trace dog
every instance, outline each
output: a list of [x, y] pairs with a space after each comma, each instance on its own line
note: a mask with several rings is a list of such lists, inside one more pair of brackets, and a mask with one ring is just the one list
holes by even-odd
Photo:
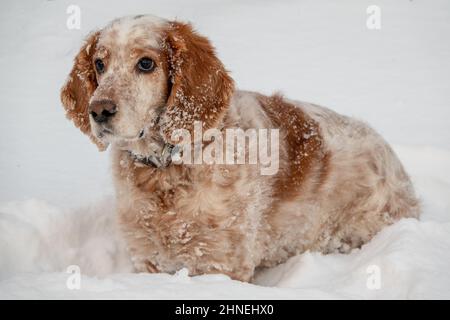
[[[257, 268], [272, 267], [308, 250], [325, 253], [340, 252], [345, 253], [366, 243], [383, 228], [402, 218], [419, 217], [420, 207], [410, 179], [390, 146], [367, 124], [314, 104], [290, 100], [278, 94], [270, 96], [235, 89], [234, 81], [218, 58], [209, 40], [195, 31], [190, 24], [167, 20], [148, 15], [118, 18], [102, 29], [91, 33], [77, 55], [68, 79], [61, 91], [61, 99], [68, 118], [103, 151], [110, 145], [117, 202], [117, 216], [136, 271], [173, 273], [182, 268], [187, 268], [190, 275], [221, 273], [240, 281], [251, 282]], [[185, 147], [195, 145], [203, 152], [213, 141], [181, 141], [173, 135], [178, 130], [191, 135], [198, 123], [204, 132], [210, 129], [223, 134], [234, 127], [243, 130], [275, 130], [273, 151], [277, 151], [276, 168], [271, 174], [262, 174], [260, 163], [205, 163], [196, 158], [193, 162], [173, 160], [188, 154]], [[252, 140], [240, 154], [248, 155], [256, 142]]]

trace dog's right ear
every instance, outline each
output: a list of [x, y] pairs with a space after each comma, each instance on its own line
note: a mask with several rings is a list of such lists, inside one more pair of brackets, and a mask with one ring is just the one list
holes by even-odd
[[98, 85], [93, 64], [93, 56], [95, 52], [98, 39], [100, 32], [96, 32], [89, 35], [75, 58], [73, 67], [67, 80], [61, 91], [61, 100], [66, 112], [67, 118], [72, 120], [76, 126], [84, 133], [89, 136], [102, 152], [108, 146], [92, 134], [89, 118], [89, 113], [88, 108], [90, 99]]

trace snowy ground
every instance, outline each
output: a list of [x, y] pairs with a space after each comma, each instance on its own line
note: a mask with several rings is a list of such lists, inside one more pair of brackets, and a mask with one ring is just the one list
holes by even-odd
[[[450, 298], [450, 41], [450, 0], [263, 1], [175, 1], [129, 0], [125, 3], [106, 1], [10, 1], [0, 3], [0, 151], [0, 298], [248, 298]], [[255, 284], [244, 284], [220, 275], [188, 277], [183, 269], [175, 276], [160, 274], [133, 274], [121, 241], [116, 235], [108, 153], [101, 153], [65, 119], [59, 100], [59, 92], [84, 35], [117, 16], [138, 13], [152, 13], [160, 16], [193, 21], [198, 30], [212, 39], [222, 59], [240, 88], [270, 93], [279, 89], [290, 98], [315, 102], [368, 121], [392, 144], [412, 177], [424, 208], [421, 221], [404, 220], [382, 231], [370, 243], [348, 255], [322, 255], [309, 252], [291, 259], [282, 266], [260, 272]], [[70, 3], [81, 6], [82, 30], [67, 30], [66, 25], [66, 8]], [[373, 3], [381, 8], [381, 31], [366, 29], [366, 8]], [[66, 285], [69, 274], [65, 272], [69, 265], [78, 265], [82, 271], [81, 290], [69, 290]], [[372, 281], [379, 271], [380, 289], [373, 288]]]

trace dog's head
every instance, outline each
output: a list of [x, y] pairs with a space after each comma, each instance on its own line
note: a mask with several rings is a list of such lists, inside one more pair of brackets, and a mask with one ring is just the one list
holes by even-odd
[[202, 121], [204, 128], [215, 127], [220, 121], [226, 110], [233, 91], [233, 82], [217, 57], [211, 44], [206, 38], [197, 34], [189, 24], [168, 21], [150, 16], [135, 16], [115, 20], [102, 30], [93, 33], [89, 36], [76, 57], [69, 77], [61, 92], [61, 99], [69, 118], [103, 150], [110, 142], [130, 146], [138, 144], [146, 139], [159, 144], [170, 142], [173, 130], [180, 129], [192, 130], [194, 121]]

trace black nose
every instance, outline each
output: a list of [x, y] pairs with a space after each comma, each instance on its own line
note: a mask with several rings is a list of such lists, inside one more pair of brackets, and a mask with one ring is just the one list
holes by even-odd
[[90, 104], [89, 108], [91, 116], [92, 116], [94, 121], [98, 123], [102, 123], [105, 122], [117, 113], [117, 108], [114, 102], [110, 100], [97, 100], [99, 101], [94, 101]]

